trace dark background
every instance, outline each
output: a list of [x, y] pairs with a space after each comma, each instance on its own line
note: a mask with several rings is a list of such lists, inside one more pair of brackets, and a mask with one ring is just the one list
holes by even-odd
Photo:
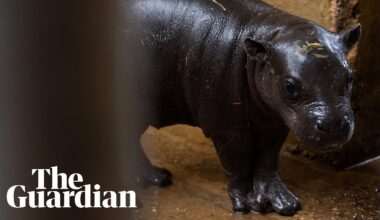
[[14, 0], [0, 2], [0, 187], [0, 219], [113, 219], [126, 217], [129, 211], [125, 209], [110, 210], [102, 209], [81, 210], [77, 209], [56, 210], [40, 209], [11, 209], [6, 202], [6, 192], [12, 185], [26, 185], [28, 190], [34, 190], [38, 178], [30, 175], [33, 168], [47, 168], [57, 165], [62, 173], [79, 173], [83, 175], [85, 184], [100, 184], [103, 190], [129, 190], [128, 161], [128, 129], [134, 127], [129, 123], [128, 112], [129, 106], [120, 100], [127, 100], [128, 86], [117, 88], [120, 80], [127, 84], [124, 74], [126, 70], [121, 71], [123, 65], [122, 61], [129, 58], [118, 53], [120, 33], [116, 19], [119, 12], [115, 1], [98, 1]]

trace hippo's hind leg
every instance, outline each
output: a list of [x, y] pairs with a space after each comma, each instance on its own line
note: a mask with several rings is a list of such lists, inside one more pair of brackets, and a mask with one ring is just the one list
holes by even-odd
[[138, 174], [136, 175], [136, 179], [139, 184], [144, 185], [156, 185], [162, 187], [167, 186], [172, 184], [171, 176], [172, 176], [171, 172], [168, 170], [164, 168], [155, 166], [151, 164], [145, 153], [142, 149], [141, 146], [137, 146], [138, 150], [136, 151], [140, 151], [135, 155], [141, 160], [138, 163], [140, 164]]
[[255, 135], [257, 138], [254, 145], [254, 158], [253, 185], [252, 190], [248, 196], [248, 203], [252, 211], [263, 212], [269, 211], [274, 209], [276, 212], [282, 215], [293, 215], [301, 208], [299, 200], [289, 191], [281, 180], [277, 172], [278, 166], [278, 157], [282, 143], [283, 143], [288, 133], [286, 128], [266, 134]]
[[144, 131], [148, 127], [148, 123], [144, 129], [140, 129], [136, 133], [131, 139], [133, 140], [129, 152], [130, 155], [129, 162], [132, 172], [135, 176], [136, 181], [138, 185], [143, 186], [152, 185], [156, 185], [162, 187], [167, 186], [172, 184], [171, 178], [172, 174], [166, 168], [157, 167], [152, 164], [143, 150], [139, 140]]
[[220, 160], [224, 168], [228, 183], [228, 189], [230, 198], [233, 206], [233, 210], [238, 213], [246, 213], [251, 212], [247, 203], [246, 196], [250, 190], [252, 185], [252, 132], [248, 129], [238, 129], [220, 133], [216, 135], [210, 135], [214, 143]]

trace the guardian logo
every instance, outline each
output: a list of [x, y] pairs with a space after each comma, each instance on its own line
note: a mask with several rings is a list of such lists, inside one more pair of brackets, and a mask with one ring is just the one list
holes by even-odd
[[[26, 187], [23, 185], [17, 185], [10, 187], [7, 193], [7, 201], [10, 206], [14, 208], [24, 208], [28, 207], [33, 208], [70, 208], [74, 207], [81, 208], [136, 208], [136, 193], [133, 191], [121, 191], [117, 192], [111, 191], [100, 191], [101, 186], [98, 184], [93, 185], [89, 184], [83, 185], [83, 178], [81, 174], [75, 173], [68, 176], [66, 173], [58, 173], [58, 167], [52, 167], [49, 169], [32, 169], [32, 175], [37, 175], [38, 179], [38, 186], [35, 191], [26, 191]], [[51, 177], [51, 188], [47, 190], [45, 183], [45, 179]]]

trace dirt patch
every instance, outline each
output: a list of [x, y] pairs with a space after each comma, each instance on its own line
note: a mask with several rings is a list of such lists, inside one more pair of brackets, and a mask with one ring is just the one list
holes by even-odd
[[[227, 195], [226, 183], [221, 166], [217, 158], [212, 142], [204, 137], [200, 129], [177, 125], [158, 130], [150, 127], [142, 138], [144, 149], [155, 164], [166, 167], [172, 171], [174, 185], [164, 188], [152, 187], [138, 191], [139, 200], [143, 202], [143, 207], [138, 209], [134, 213], [134, 219], [264, 219], [289, 219], [272, 213], [264, 215], [256, 213], [245, 215], [236, 215], [231, 212], [231, 204]], [[336, 172], [318, 167], [295, 158], [283, 151], [280, 161], [280, 173], [287, 186], [302, 200], [303, 208], [293, 219], [380, 219], [380, 163], [376, 163], [350, 171]]]

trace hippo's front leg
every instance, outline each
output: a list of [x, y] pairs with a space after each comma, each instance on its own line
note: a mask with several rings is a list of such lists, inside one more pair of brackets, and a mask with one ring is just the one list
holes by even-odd
[[228, 183], [228, 189], [230, 198], [233, 206], [233, 210], [238, 213], [247, 213], [251, 211], [247, 203], [246, 196], [251, 189], [252, 185], [252, 161], [253, 163], [252, 133], [250, 129], [234, 129], [224, 132], [217, 132], [217, 134], [211, 135], [211, 137], [214, 143], [220, 160], [224, 168]]
[[254, 148], [254, 157], [253, 186], [252, 190], [247, 197], [248, 203], [252, 211], [263, 212], [273, 209], [278, 213], [282, 215], [294, 215], [300, 208], [300, 201], [289, 191], [281, 180], [278, 174], [278, 158], [281, 146], [286, 138], [288, 132], [286, 128], [284, 128], [268, 133], [262, 133], [256, 136], [257, 139]]

